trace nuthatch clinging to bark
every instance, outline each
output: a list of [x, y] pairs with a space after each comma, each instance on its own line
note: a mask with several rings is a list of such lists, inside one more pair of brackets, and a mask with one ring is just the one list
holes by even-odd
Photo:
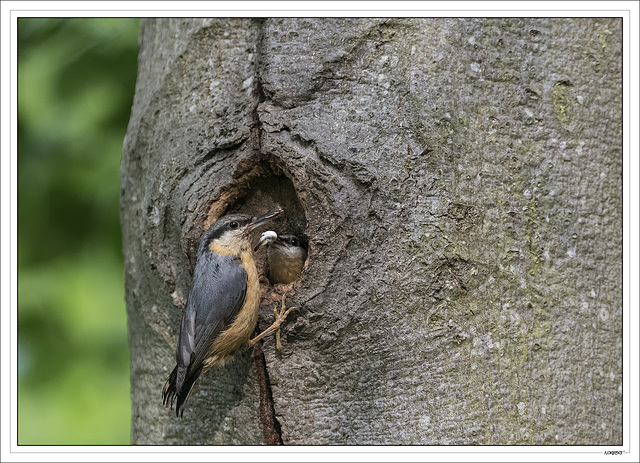
[[254, 230], [265, 224], [283, 211], [274, 211], [256, 218], [242, 214], [233, 214], [222, 217], [206, 230], [201, 239], [191, 288], [182, 318], [176, 354], [177, 363], [162, 391], [163, 403], [170, 407], [177, 398], [176, 415], [181, 416], [186, 402], [198, 377], [216, 364], [222, 364], [231, 353], [248, 342], [257, 324], [260, 295], [259, 280], [252, 250], [252, 238]]

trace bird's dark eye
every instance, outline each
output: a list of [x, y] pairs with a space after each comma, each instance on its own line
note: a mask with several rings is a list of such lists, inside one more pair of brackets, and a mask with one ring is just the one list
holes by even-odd
[[297, 246], [298, 244], [298, 240], [295, 238], [291, 238], [290, 240], [290, 244], [294, 246]]
[[233, 221], [229, 223], [229, 227], [232, 229], [237, 229], [239, 227], [239, 223], [237, 221]]

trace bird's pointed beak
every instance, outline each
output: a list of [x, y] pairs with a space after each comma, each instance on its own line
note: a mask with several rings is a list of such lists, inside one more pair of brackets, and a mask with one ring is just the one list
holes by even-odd
[[270, 221], [283, 212], [283, 210], [279, 210], [270, 212], [255, 218], [253, 220], [249, 225], [249, 229], [252, 231]]

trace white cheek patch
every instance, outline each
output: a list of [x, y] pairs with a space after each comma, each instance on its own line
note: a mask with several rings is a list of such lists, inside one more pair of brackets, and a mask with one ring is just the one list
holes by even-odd
[[232, 231], [228, 231], [224, 233], [220, 237], [213, 240], [217, 246], [226, 247], [231, 247], [235, 242], [236, 246], [241, 238], [241, 232], [238, 230], [234, 230]]
[[290, 247], [288, 246], [281, 250], [289, 259], [297, 259], [301, 257], [303, 252], [301, 248], [296, 246], [296, 247], [292, 246]]

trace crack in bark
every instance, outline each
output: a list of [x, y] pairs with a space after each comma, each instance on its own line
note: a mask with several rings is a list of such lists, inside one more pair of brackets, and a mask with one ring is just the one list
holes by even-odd
[[253, 353], [253, 357], [260, 390], [260, 404], [259, 411], [263, 429], [264, 440], [267, 445], [283, 445], [280, 424], [275, 415], [274, 405], [271, 387], [264, 354], [262, 347], [262, 340], [254, 345]]
[[[260, 402], [259, 411], [263, 432], [264, 440], [267, 445], [283, 445], [280, 424], [275, 415], [275, 411], [272, 392], [266, 361], [262, 347], [263, 342], [259, 341], [253, 348], [253, 356], [259, 387]], [[259, 159], [263, 156], [262, 147], [262, 129], [258, 106], [267, 99], [262, 86], [260, 71], [262, 48], [264, 35], [263, 24], [264, 20], [257, 20], [258, 31], [256, 51], [255, 74], [255, 90], [257, 97], [257, 103], [253, 111], [253, 124], [252, 131], [256, 141], [256, 152]]]

